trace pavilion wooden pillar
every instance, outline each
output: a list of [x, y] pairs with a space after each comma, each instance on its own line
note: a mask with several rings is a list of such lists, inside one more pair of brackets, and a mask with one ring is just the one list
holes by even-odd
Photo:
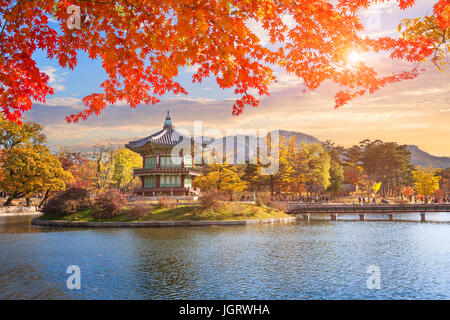
[[337, 218], [338, 214], [336, 213], [331, 213], [330, 216], [331, 221], [337, 221]]

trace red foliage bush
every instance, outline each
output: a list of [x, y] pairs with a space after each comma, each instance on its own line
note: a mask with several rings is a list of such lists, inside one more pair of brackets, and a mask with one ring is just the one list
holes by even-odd
[[92, 205], [91, 201], [89, 197], [89, 193], [86, 189], [80, 188], [70, 188], [62, 192], [57, 193], [54, 197], [48, 200], [43, 207], [43, 211], [45, 214], [58, 215], [64, 216], [76, 213], [81, 210], [88, 208]]
[[93, 214], [96, 219], [109, 219], [118, 216], [123, 208], [127, 203], [126, 196], [116, 189], [112, 189], [97, 195], [95, 199], [94, 210]]
[[271, 197], [270, 195], [260, 194], [258, 194], [255, 203], [257, 204], [255, 205], [261, 206], [265, 205], [266, 206], [272, 206], [272, 202]]
[[162, 208], [175, 208], [177, 205], [177, 201], [169, 198], [170, 197], [160, 197], [158, 200], [158, 205]]
[[213, 190], [205, 192], [204, 192], [199, 199], [201, 206], [206, 209], [210, 208], [214, 208], [218, 206], [219, 206], [220, 202], [226, 200], [226, 195], [225, 195], [219, 191]]
[[151, 214], [153, 207], [149, 204], [139, 202], [132, 204], [130, 208], [127, 211], [127, 219], [130, 220], [138, 220], [136, 219], [144, 218]]

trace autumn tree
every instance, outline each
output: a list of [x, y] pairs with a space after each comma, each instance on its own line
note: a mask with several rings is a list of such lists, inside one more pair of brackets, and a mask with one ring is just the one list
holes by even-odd
[[439, 70], [444, 71], [448, 64], [447, 56], [450, 49], [450, 33], [449, 29], [450, 25], [450, 5], [448, 1], [439, 1], [434, 7], [433, 14], [427, 15], [423, 17], [419, 17], [412, 19], [406, 19], [401, 22], [398, 27], [398, 31], [401, 32], [401, 38], [409, 40], [414, 40], [420, 38], [424, 38], [430, 40], [430, 44], [433, 49], [431, 60]]
[[43, 132], [43, 127], [39, 124], [35, 122], [27, 121], [18, 126], [17, 123], [8, 121], [4, 115], [0, 115], [0, 148], [5, 151], [9, 150], [16, 146], [25, 145], [44, 145], [47, 141], [45, 134]]
[[114, 165], [112, 176], [112, 182], [114, 186], [118, 189], [125, 191], [129, 191], [130, 189], [137, 180], [133, 173], [133, 169], [138, 168], [142, 166], [142, 157], [138, 154], [128, 149], [124, 148], [120, 148], [113, 153], [113, 161]]
[[312, 143], [308, 145], [303, 142], [298, 143], [295, 137], [288, 138], [280, 137], [278, 165], [278, 170], [269, 176], [269, 182], [271, 193], [282, 191], [300, 193], [305, 189], [309, 192], [318, 192], [327, 188], [330, 183], [330, 176], [329, 172], [331, 157], [319, 143]]
[[[433, 39], [420, 36], [409, 38], [384, 37], [372, 38], [361, 35], [364, 29], [357, 12], [379, 1], [321, 0], [317, 1], [253, 0], [167, 0], [156, 3], [150, 0], [74, 1], [43, 0], [31, 1], [0, 0], [0, 43], [0, 103], [4, 116], [10, 120], [20, 120], [23, 112], [32, 109], [33, 101], [42, 102], [54, 91], [49, 85], [49, 77], [39, 69], [34, 59], [35, 50], [42, 50], [49, 59], [56, 60], [61, 67], [73, 69], [77, 66], [79, 53], [84, 52], [92, 59], [99, 59], [108, 77], [100, 84], [101, 90], [84, 97], [85, 110], [67, 117], [67, 121], [77, 121], [99, 113], [108, 105], [125, 102], [134, 108], [139, 104], [155, 104], [163, 94], [187, 94], [186, 89], [176, 80], [181, 69], [188, 66], [197, 67], [191, 79], [198, 83], [212, 76], [221, 88], [231, 88], [237, 97], [233, 107], [233, 114], [240, 114], [246, 105], [258, 106], [257, 96], [269, 95], [269, 86], [277, 80], [272, 69], [277, 67], [297, 76], [306, 89], [314, 90], [329, 79], [344, 88], [335, 94], [335, 106], [339, 107], [355, 97], [378, 90], [388, 84], [417, 77], [420, 70], [417, 64], [434, 53]], [[348, 65], [348, 57], [353, 50], [372, 53], [389, 52], [391, 58], [411, 62], [411, 67], [395, 74], [380, 74], [365, 61], [353, 66]], [[437, 24], [444, 29], [448, 24], [448, 0], [438, 0], [432, 10]], [[265, 45], [260, 36], [250, 29], [250, 24], [257, 24], [268, 34], [270, 45]], [[404, 9], [413, 5], [415, 0], [398, 0], [399, 8]], [[286, 15], [292, 23], [286, 22]]]
[[359, 184], [360, 178], [362, 168], [360, 169], [357, 167], [350, 166], [346, 166], [344, 169], [344, 182], [351, 184], [355, 186]]
[[415, 192], [413, 188], [410, 186], [406, 186], [408, 187], [404, 187], [403, 191], [403, 195], [405, 195], [407, 197], [411, 197], [413, 196]]
[[28, 207], [30, 205], [29, 198], [33, 195], [40, 192], [45, 194], [40, 204], [41, 206], [53, 192], [65, 190], [67, 182], [72, 181], [72, 175], [63, 169], [58, 159], [55, 155], [51, 154], [47, 147], [42, 145], [32, 145], [24, 144], [15, 146], [5, 152], [2, 167], [4, 176], [0, 183], [0, 189], [9, 194], [8, 198], [3, 206], [8, 206], [13, 199], [22, 198], [26, 198]]
[[72, 181], [72, 175], [63, 168], [58, 158], [51, 153], [47, 146], [47, 139], [40, 124], [33, 122], [25, 122], [21, 125], [17, 123], [6, 120], [4, 116], [0, 116], [0, 146], [2, 149], [2, 175], [3, 179], [0, 182], [0, 189], [9, 194], [8, 198], [4, 205], [7, 206], [15, 199], [20, 198], [26, 198], [29, 205], [29, 198], [33, 195], [41, 192], [45, 194], [41, 203], [46, 201], [53, 192], [66, 189], [66, 183]]
[[450, 193], [450, 168], [445, 168], [447, 169], [442, 169], [439, 174], [440, 178], [441, 176], [440, 183], [440, 190], [442, 190], [444, 194], [446, 194]]
[[431, 168], [423, 168], [419, 167], [413, 173], [416, 180], [415, 185], [418, 194], [425, 195], [423, 196], [430, 195], [434, 195], [435, 191], [439, 190], [439, 182], [441, 177], [438, 175], [440, 170], [435, 169]]
[[203, 191], [208, 191], [212, 190], [223, 191], [231, 195], [233, 193], [239, 193], [245, 190], [247, 184], [242, 180], [237, 167], [233, 165], [225, 164], [220, 164], [214, 163], [209, 165], [205, 174], [201, 176], [196, 177], [193, 182], [194, 186], [199, 188]]
[[112, 145], [94, 145], [94, 150], [91, 156], [94, 164], [95, 175], [95, 179], [94, 188], [95, 192], [99, 193], [103, 192], [110, 187], [113, 182], [112, 178], [114, 171], [114, 151]]
[[[278, 152], [271, 152], [266, 156], [264, 162], [269, 164], [261, 167], [269, 167], [276, 168], [276, 170], [268, 170], [270, 174], [262, 176], [264, 183], [269, 186], [272, 202], [274, 199], [274, 195], [282, 190], [289, 191], [296, 179], [299, 179], [295, 175], [294, 169], [292, 165], [292, 157], [298, 151], [295, 137], [287, 138], [283, 136], [279, 136]], [[266, 146], [272, 145], [272, 136], [268, 135], [265, 140]], [[257, 160], [261, 162], [261, 159]]]
[[306, 174], [307, 180], [306, 184], [308, 187], [309, 192], [318, 192], [325, 189], [329, 187], [330, 183], [330, 167], [331, 159], [330, 155], [326, 152], [320, 144], [316, 143], [312, 143], [308, 145], [305, 143], [301, 143], [301, 148], [300, 153], [303, 160], [306, 164]]
[[70, 151], [65, 148], [58, 153], [58, 157], [60, 161], [63, 168], [71, 173], [73, 177], [73, 182], [69, 183], [69, 187], [78, 188], [82, 188], [87, 190], [91, 190], [94, 186], [96, 180], [96, 176], [95, 167], [93, 162], [87, 153]]

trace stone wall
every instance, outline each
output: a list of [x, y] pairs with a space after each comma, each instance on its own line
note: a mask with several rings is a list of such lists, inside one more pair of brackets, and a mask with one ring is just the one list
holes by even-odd
[[294, 217], [289, 217], [287, 218], [275, 218], [259, 220], [229, 220], [207, 221], [159, 221], [151, 220], [153, 221], [130, 222], [83, 222], [69, 221], [47, 220], [42, 220], [37, 218], [32, 220], [30, 224], [42, 226], [52, 226], [75, 227], [99, 227], [103, 228], [112, 227], [116, 228], [119, 227], [174, 227], [201, 226], [220, 226], [243, 225], [250, 225], [272, 223], [291, 223], [298, 219]]
[[6, 207], [0, 207], [0, 216], [5, 215], [26, 215], [37, 214], [41, 214], [41, 212], [37, 210], [38, 209], [34, 206], [29, 207], [19, 206], [10, 206]]

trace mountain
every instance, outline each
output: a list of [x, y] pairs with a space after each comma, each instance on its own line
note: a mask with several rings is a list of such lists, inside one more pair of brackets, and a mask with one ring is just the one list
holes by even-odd
[[281, 136], [282, 136], [288, 139], [292, 137], [292, 136], [296, 136], [297, 142], [297, 143], [304, 142], [307, 144], [309, 144], [313, 142], [320, 143], [322, 142], [313, 136], [305, 134], [301, 132], [290, 131], [284, 130], [279, 130], [280, 137]]
[[[416, 145], [407, 145], [407, 149], [411, 152], [411, 162], [417, 166], [438, 168], [442, 169], [450, 167], [450, 157], [442, 157], [434, 156], [422, 150]], [[313, 142], [321, 143], [321, 141], [313, 136], [300, 132], [284, 130], [279, 130], [280, 136], [287, 138], [296, 137], [298, 144], [301, 141], [309, 144]], [[248, 154], [248, 148], [249, 140], [245, 138], [241, 135], [239, 135], [240, 139], [237, 139], [235, 143], [239, 150], [246, 150], [246, 154]], [[92, 151], [92, 147], [87, 148], [85, 147], [78, 147], [72, 148], [76, 151]], [[121, 143], [115, 143], [111, 145], [116, 148], [122, 145]], [[224, 137], [223, 140], [224, 145], [227, 138], [228, 137]]]
[[[434, 156], [422, 150], [416, 145], [407, 145], [407, 149], [411, 152], [411, 162], [416, 166], [429, 167], [438, 168], [442, 169], [450, 167], [450, 157], [442, 157]], [[301, 141], [309, 144], [313, 142], [321, 143], [321, 141], [313, 136], [300, 132], [283, 130], [279, 130], [280, 136], [287, 138], [296, 137], [298, 144]], [[240, 140], [239, 138], [236, 143], [238, 145], [248, 153], [248, 139], [242, 139], [242, 135]], [[225, 144], [225, 137], [223, 143]]]
[[450, 157], [442, 157], [434, 156], [422, 150], [416, 145], [408, 145], [407, 148], [411, 153], [411, 161], [415, 166], [429, 167], [438, 168], [442, 169], [450, 167]]
[[[407, 145], [407, 149], [411, 152], [411, 161], [415, 166], [430, 167], [442, 169], [450, 167], [450, 157], [441, 157], [432, 155], [422, 150], [416, 145]], [[302, 141], [308, 144], [312, 142], [316, 142], [321, 143], [318, 139], [314, 137], [300, 132], [280, 130], [280, 135], [284, 136], [288, 138], [295, 136], [297, 137], [297, 142]]]

